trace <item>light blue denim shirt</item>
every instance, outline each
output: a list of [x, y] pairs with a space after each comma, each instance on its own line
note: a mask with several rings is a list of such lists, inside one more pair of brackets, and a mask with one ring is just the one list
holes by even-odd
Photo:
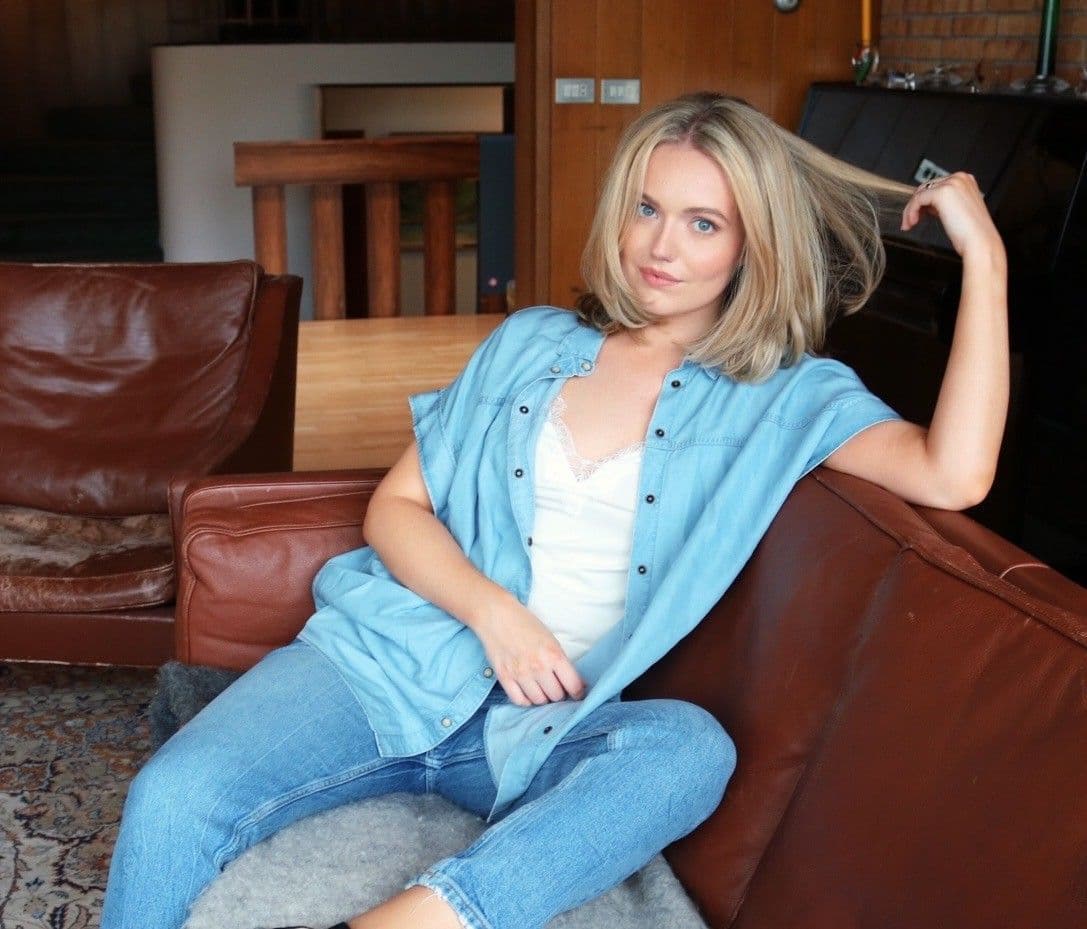
[[[492, 817], [518, 798], [563, 734], [648, 669], [703, 618], [733, 581], [796, 482], [857, 432], [898, 415], [869, 392], [849, 368], [833, 360], [807, 357], [758, 384], [739, 383], [718, 371], [687, 361], [666, 376], [647, 432], [640, 476], [625, 615], [620, 623], [575, 664], [590, 687], [584, 699], [528, 708], [507, 704], [490, 709], [486, 727], [487, 754], [498, 790]], [[424, 480], [436, 513], [478, 569], [526, 603], [530, 590], [530, 554], [534, 511], [534, 447], [551, 402], [567, 378], [591, 374], [604, 337], [567, 310], [536, 308], [517, 312], [490, 334], [452, 386], [410, 399]], [[497, 681], [477, 636], [460, 622], [399, 584], [369, 547], [331, 558], [314, 579], [315, 613], [299, 636], [333, 660], [363, 706], [385, 756], [421, 754], [439, 743], [473, 714]]]

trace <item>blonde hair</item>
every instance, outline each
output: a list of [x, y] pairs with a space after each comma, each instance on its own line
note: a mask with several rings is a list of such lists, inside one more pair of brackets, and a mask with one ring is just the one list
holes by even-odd
[[741, 262], [722, 296], [721, 311], [713, 328], [688, 349], [691, 358], [740, 380], [756, 381], [822, 347], [827, 328], [838, 315], [852, 313], [865, 303], [883, 275], [885, 257], [879, 230], [880, 208], [901, 207], [913, 189], [841, 162], [785, 130], [742, 100], [704, 91], [660, 105], [637, 119], [624, 133], [608, 171], [583, 257], [582, 272], [590, 290], [578, 300], [576, 309], [583, 320], [604, 332], [645, 327], [654, 320], [636, 302], [621, 268], [620, 244], [641, 198], [650, 153], [661, 143], [688, 143], [714, 160], [728, 179], [746, 234]]

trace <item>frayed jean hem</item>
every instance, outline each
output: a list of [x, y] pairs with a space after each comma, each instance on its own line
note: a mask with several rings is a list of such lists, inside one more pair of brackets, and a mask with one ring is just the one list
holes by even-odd
[[437, 894], [454, 912], [465, 929], [494, 929], [492, 924], [457, 884], [435, 866], [407, 884], [406, 888], [413, 886], [423, 886]]

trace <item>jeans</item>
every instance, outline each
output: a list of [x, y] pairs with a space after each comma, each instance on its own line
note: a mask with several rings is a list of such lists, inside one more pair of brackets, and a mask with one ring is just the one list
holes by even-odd
[[[430, 752], [410, 757], [380, 757], [363, 710], [330, 661], [310, 646], [296, 642], [268, 655], [172, 737], [138, 774], [130, 788], [111, 866], [101, 929], [180, 929], [194, 900], [228, 863], [254, 844], [304, 816], [364, 798], [398, 792], [435, 793], [481, 816], [488, 815], [496, 790], [484, 752], [483, 725], [488, 707], [506, 696], [498, 685], [473, 717]], [[558, 745], [525, 794], [467, 850], [434, 865], [412, 882], [436, 890], [470, 929], [533, 929], [626, 879], [665, 846], [692, 830], [716, 809], [736, 762], [732, 742], [711, 715], [691, 704], [671, 700], [604, 703]]]

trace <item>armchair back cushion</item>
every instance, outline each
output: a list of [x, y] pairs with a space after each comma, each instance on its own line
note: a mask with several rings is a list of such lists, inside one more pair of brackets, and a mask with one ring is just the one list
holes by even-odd
[[210, 265], [82, 266], [0, 264], [0, 441], [5, 465], [0, 469], [0, 502], [47, 511], [94, 516], [120, 516], [164, 511], [168, 478], [177, 473], [208, 473], [231, 454], [252, 431], [268, 390], [270, 366], [249, 364], [252, 354], [278, 350], [282, 325], [256, 331], [253, 322], [260, 268], [250, 261]]

